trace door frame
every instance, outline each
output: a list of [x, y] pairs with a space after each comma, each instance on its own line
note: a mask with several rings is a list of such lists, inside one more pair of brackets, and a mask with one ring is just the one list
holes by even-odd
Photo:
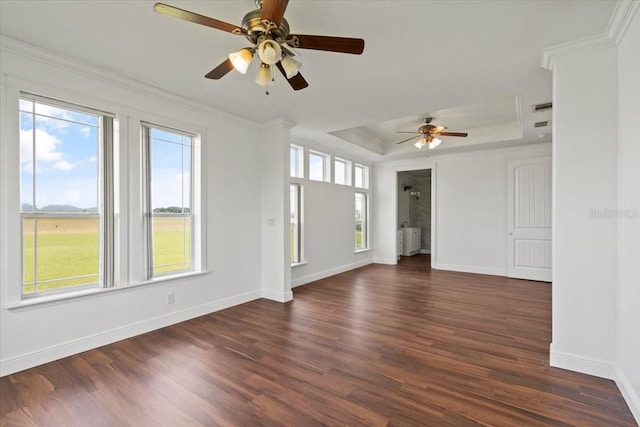
[[[398, 229], [398, 199], [399, 195], [398, 190], [399, 182], [398, 177], [399, 173], [423, 170], [431, 170], [431, 214], [430, 255], [430, 265], [431, 269], [435, 269], [437, 244], [436, 231], [437, 229], [436, 224], [437, 216], [436, 212], [437, 188], [437, 163], [432, 163], [423, 167], [400, 167], [394, 168], [395, 179], [394, 192], [395, 196], [394, 211], [393, 218], [394, 216], [394, 237], [397, 233]], [[397, 263], [398, 252], [397, 243], [396, 246], [396, 254], [395, 258]]]

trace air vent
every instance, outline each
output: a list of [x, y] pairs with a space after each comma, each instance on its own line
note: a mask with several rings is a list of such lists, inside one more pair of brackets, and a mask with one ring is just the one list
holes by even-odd
[[533, 112], [539, 112], [548, 110], [552, 109], [552, 102], [546, 102], [548, 103], [537, 104], [533, 105]]
[[534, 128], [546, 127], [550, 125], [550, 121], [540, 121], [542, 122], [537, 122], [534, 124]]

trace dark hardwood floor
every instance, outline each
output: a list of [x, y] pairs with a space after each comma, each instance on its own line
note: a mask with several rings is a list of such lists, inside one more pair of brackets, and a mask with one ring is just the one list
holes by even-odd
[[551, 289], [549, 284], [478, 275], [428, 270], [428, 255], [404, 258], [398, 266], [372, 265], [294, 289], [294, 301], [284, 304], [263, 300], [255, 301], [64, 359], [0, 379], [1, 425], [80, 426], [157, 426], [224, 425], [253, 426], [268, 425], [307, 426], [319, 425], [506, 426], [636, 426], [614, 382], [548, 367], [548, 350], [551, 334]]

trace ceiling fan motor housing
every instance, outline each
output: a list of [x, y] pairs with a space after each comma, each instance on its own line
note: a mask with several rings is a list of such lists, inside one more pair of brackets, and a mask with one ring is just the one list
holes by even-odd
[[245, 36], [248, 40], [254, 44], [258, 44], [260, 36], [270, 34], [273, 39], [280, 43], [282, 43], [290, 35], [290, 28], [288, 22], [283, 18], [279, 27], [269, 29], [261, 19], [261, 9], [256, 9], [246, 14], [243, 19], [242, 26], [247, 32]]

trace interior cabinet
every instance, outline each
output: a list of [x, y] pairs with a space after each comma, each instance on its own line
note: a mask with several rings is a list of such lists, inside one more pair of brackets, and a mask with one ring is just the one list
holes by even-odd
[[402, 229], [402, 256], [409, 256], [414, 255], [420, 252], [421, 246], [421, 227], [407, 227]]

